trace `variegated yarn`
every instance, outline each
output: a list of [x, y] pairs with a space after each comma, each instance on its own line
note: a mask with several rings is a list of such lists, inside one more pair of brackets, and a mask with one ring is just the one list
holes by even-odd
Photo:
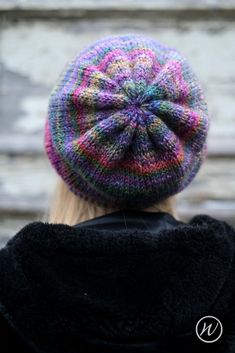
[[62, 73], [50, 96], [48, 115], [45, 126], [45, 148], [52, 165], [73, 193], [100, 205], [119, 207], [147, 207], [181, 191], [190, 183], [198, 171], [206, 155], [207, 150], [206, 141], [209, 126], [207, 106], [201, 86], [191, 67], [179, 51], [144, 36], [135, 34], [109, 37], [100, 40], [88, 47], [75, 57]]

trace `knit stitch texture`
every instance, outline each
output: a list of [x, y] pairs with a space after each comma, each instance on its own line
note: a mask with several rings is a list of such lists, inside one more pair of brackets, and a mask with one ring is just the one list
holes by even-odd
[[207, 106], [202, 88], [196, 76], [188, 62], [178, 50], [164, 45], [157, 41], [138, 34], [106, 37], [83, 50], [66, 66], [59, 78], [50, 96], [47, 119], [45, 125], [45, 149], [52, 165], [73, 193], [103, 206], [126, 207], [132, 208], [149, 206], [181, 191], [190, 183], [197, 173], [207, 153], [206, 139], [209, 127]]

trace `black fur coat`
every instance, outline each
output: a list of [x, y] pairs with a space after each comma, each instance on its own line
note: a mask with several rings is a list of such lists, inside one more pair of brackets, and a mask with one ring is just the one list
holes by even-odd
[[[180, 222], [167, 213], [161, 212], [154, 214], [123, 210], [74, 226], [36, 222], [31, 222], [19, 231], [0, 252], [0, 352], [5, 353], [33, 352], [44, 353], [111, 353], [115, 352], [126, 353], [154, 352], [159, 353], [191, 352], [235, 353], [235, 230], [225, 222], [217, 220], [207, 215], [197, 215], [187, 223]], [[196, 333], [196, 325], [203, 316], [213, 316], [220, 320], [223, 330], [220, 338], [209, 344], [199, 339]]]

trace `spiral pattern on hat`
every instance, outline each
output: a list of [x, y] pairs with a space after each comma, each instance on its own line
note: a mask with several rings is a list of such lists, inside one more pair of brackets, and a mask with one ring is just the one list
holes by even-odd
[[147, 207], [184, 189], [191, 181], [199, 170], [207, 151], [206, 141], [209, 125], [207, 106], [201, 86], [195, 74], [187, 61], [178, 50], [164, 45], [157, 41], [141, 35], [125, 35], [105, 38], [86, 48], [69, 63], [60, 76], [50, 96], [47, 119], [45, 125], [45, 148], [53, 167], [75, 194], [104, 206], [127, 207]]

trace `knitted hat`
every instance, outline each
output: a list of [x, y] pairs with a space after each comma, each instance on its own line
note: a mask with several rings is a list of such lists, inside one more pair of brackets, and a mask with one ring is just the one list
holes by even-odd
[[206, 140], [209, 125], [207, 107], [202, 90], [197, 78], [186, 60], [176, 49], [168, 47], [155, 40], [139, 35], [122, 35], [107, 38], [98, 41], [84, 50], [74, 58], [61, 75], [51, 94], [45, 128], [45, 148], [52, 165], [74, 194], [103, 206], [126, 207], [147, 207], [181, 191], [189, 184], [198, 171], [207, 151]]

